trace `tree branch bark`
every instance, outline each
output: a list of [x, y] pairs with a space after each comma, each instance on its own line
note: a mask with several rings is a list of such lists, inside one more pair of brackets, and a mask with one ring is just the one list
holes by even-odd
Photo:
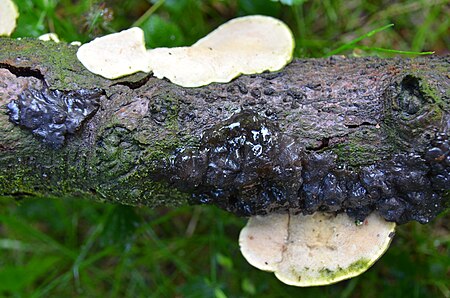
[[228, 84], [213, 84], [199, 88], [183, 88], [142, 73], [112, 81], [90, 74], [75, 58], [76, 47], [47, 41], [0, 39], [0, 196], [25, 197], [76, 197], [134, 205], [154, 206], [208, 203], [213, 204], [237, 214], [245, 216], [289, 209], [309, 213], [319, 210], [347, 213], [360, 220], [376, 209], [385, 219], [401, 223], [413, 220], [426, 223], [447, 207], [450, 199], [450, 159], [449, 155], [450, 107], [450, 57], [423, 57], [411, 59], [339, 58], [295, 60], [280, 72], [239, 77]]

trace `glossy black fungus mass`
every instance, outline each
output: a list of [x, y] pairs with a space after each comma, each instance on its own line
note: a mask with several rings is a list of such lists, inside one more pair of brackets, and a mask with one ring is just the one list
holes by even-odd
[[[270, 212], [283, 206], [288, 207], [295, 202], [289, 202], [290, 199], [296, 199], [296, 194], [302, 183], [301, 171], [300, 148], [293, 139], [282, 135], [274, 125], [263, 118], [251, 113], [243, 112], [237, 116], [233, 117], [222, 126], [207, 131], [204, 136], [202, 146], [196, 149], [187, 149], [177, 155], [172, 164], [173, 173], [170, 178], [171, 182], [182, 188], [189, 187], [185, 190], [194, 192], [193, 202], [211, 203], [240, 215], [247, 215], [255, 213]], [[188, 188], [194, 185], [194, 189]]]
[[27, 89], [15, 100], [10, 102], [7, 107], [10, 121], [27, 129], [31, 130], [33, 134], [42, 140], [43, 142], [56, 149], [63, 146], [67, 134], [74, 134], [77, 129], [81, 126], [82, 122], [93, 114], [98, 109], [100, 98], [102, 92], [96, 89], [90, 90], [81, 89], [74, 91], [66, 92], [55, 90], [50, 90], [46, 87], [41, 90]]
[[345, 212], [357, 220], [362, 220], [371, 212], [376, 210], [387, 220], [402, 223], [413, 220], [426, 224], [445, 208], [445, 193], [449, 191], [450, 173], [449, 137], [444, 133], [438, 133], [423, 155], [412, 153], [397, 154], [373, 165], [348, 168], [338, 162], [336, 154], [331, 150], [313, 151], [302, 149], [297, 141], [280, 133], [279, 129], [269, 120], [254, 113], [244, 111], [236, 115], [224, 123], [205, 132], [200, 147], [180, 150], [172, 161], [169, 179], [172, 184], [179, 188], [193, 193], [192, 204], [213, 204], [241, 216], [264, 214], [277, 210], [291, 210], [310, 214], [316, 211]]

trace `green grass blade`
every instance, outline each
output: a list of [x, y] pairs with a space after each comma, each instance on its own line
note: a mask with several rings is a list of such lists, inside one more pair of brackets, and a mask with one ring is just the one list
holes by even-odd
[[394, 24], [389, 24], [382, 27], [373, 30], [363, 35], [356, 38], [349, 42], [326, 54], [326, 56], [330, 56], [335, 55], [344, 51], [350, 49], [354, 48], [355, 45], [362, 40], [372, 36], [377, 33], [385, 30], [394, 26]]
[[0, 224], [4, 224], [10, 227], [16, 233], [23, 236], [23, 237], [31, 240], [37, 240], [46, 245], [46, 249], [51, 250], [58, 251], [69, 258], [74, 259], [76, 258], [76, 252], [67, 247], [63, 244], [51, 237], [28, 224], [14, 218], [7, 216], [0, 215]]
[[386, 53], [398, 54], [407, 55], [430, 55], [436, 53], [431, 51], [426, 52], [406, 51], [391, 49], [382, 48], [376, 47], [372, 47], [362, 46], [358, 48], [360, 48], [367, 51], [379, 52]]
[[138, 27], [144, 23], [147, 19], [157, 11], [159, 7], [160, 7], [164, 4], [165, 0], [160, 0], [157, 2], [148, 9], [138, 20], [133, 23], [131, 27]]

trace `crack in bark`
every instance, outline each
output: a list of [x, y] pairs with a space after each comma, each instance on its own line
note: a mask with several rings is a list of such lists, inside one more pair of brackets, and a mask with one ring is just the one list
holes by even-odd
[[123, 81], [115, 83], [112, 84], [111, 87], [118, 86], [125, 86], [133, 90], [140, 88], [146, 84], [154, 74], [150, 73], [138, 81]]
[[282, 263], [284, 262], [286, 253], [290, 244], [291, 234], [291, 225], [290, 227], [291, 221], [291, 213], [292, 212], [288, 211], [287, 216], [288, 216], [287, 223], [287, 233], [286, 238], [283, 245], [282, 249], [281, 260], [278, 264]]
[[359, 124], [346, 124], [344, 125], [348, 128], [352, 128], [353, 129], [365, 126], [371, 127], [375, 127], [378, 125], [376, 124], [370, 123], [366, 121], [363, 122]]
[[12, 65], [4, 63], [0, 63], [0, 68], [6, 69], [16, 76], [19, 77], [33, 77], [40, 80], [46, 85], [47, 85], [45, 81], [44, 75], [38, 70], [30, 67], [16, 67]]
[[318, 146], [310, 147], [306, 147], [306, 150], [311, 151], [320, 151], [328, 147], [329, 147], [330, 139], [331, 138], [325, 137], [323, 138], [322, 138], [321, 142]]

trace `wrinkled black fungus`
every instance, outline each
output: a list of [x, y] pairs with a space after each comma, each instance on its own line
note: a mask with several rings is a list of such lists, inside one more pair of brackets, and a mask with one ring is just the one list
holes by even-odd
[[269, 88], [265, 88], [263, 91], [263, 94], [266, 95], [271, 96], [269, 95], [273, 95], [275, 92], [276, 91], [272, 88], [268, 87]]
[[256, 89], [252, 89], [250, 93], [251, 93], [251, 95], [255, 98], [260, 98], [261, 96], [261, 92], [260, 90], [255, 88]]
[[375, 209], [387, 220], [403, 223], [413, 220], [426, 224], [447, 206], [450, 186], [450, 145], [448, 135], [444, 133], [437, 133], [424, 153], [399, 153], [371, 165], [349, 168], [339, 163], [332, 147], [325, 147], [320, 150], [313, 150], [300, 147], [298, 140], [282, 134], [272, 120], [253, 112], [243, 111], [221, 124], [206, 131], [199, 147], [193, 148], [186, 148], [177, 152], [171, 161], [168, 179], [175, 187], [193, 193], [192, 204], [213, 204], [241, 216], [270, 213], [275, 210], [288, 210], [310, 214], [316, 211], [345, 212], [357, 220], [362, 220]]
[[302, 184], [299, 147], [292, 138], [281, 135], [278, 128], [273, 125], [270, 121], [256, 114], [244, 111], [228, 120], [222, 125], [208, 130], [204, 135], [202, 143], [199, 148], [183, 150], [176, 155], [172, 163], [170, 181], [179, 188], [193, 192], [193, 203], [212, 203], [240, 215], [246, 215], [269, 212], [272, 208], [277, 209], [281, 206], [290, 206], [289, 199], [296, 199], [298, 190]]
[[27, 129], [31, 130], [34, 135], [40, 138], [43, 142], [56, 149], [63, 146], [65, 138], [68, 134], [74, 134], [85, 119], [93, 115], [98, 108], [100, 99], [102, 92], [98, 89], [89, 90], [81, 89], [74, 91], [67, 92], [56, 90], [50, 90], [46, 87], [41, 90], [29, 89], [22, 92], [16, 100], [12, 101], [7, 105], [10, 121]]

